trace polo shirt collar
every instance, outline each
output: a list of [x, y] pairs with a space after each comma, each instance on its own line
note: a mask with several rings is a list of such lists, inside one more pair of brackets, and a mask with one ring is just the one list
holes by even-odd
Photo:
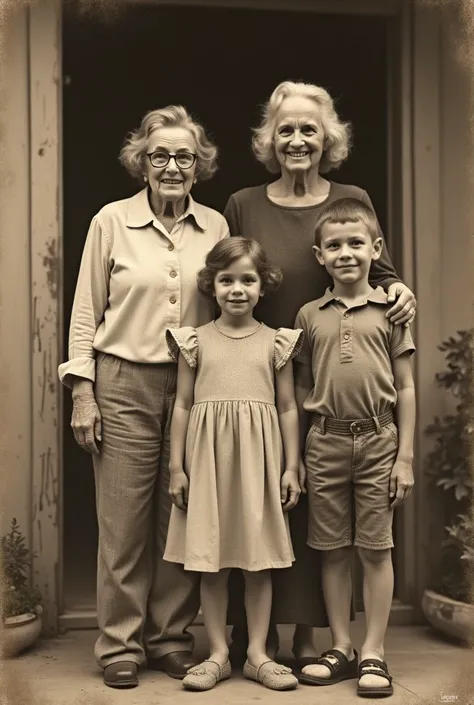
[[[127, 219], [127, 227], [138, 228], [146, 226], [155, 220], [155, 216], [150, 206], [148, 198], [148, 187], [146, 187], [130, 198]], [[187, 218], [192, 217], [199, 228], [204, 231], [207, 229], [207, 220], [205, 207], [195, 201], [190, 194], [187, 195], [188, 202], [186, 210], [178, 220], [178, 222]]]
[[[370, 302], [382, 304], [387, 304], [387, 294], [381, 286], [377, 286], [369, 295], [367, 298], [367, 302], [371, 301]], [[331, 302], [337, 300], [337, 298], [334, 294], [332, 290], [328, 287], [323, 297], [319, 301], [319, 308], [322, 309]]]

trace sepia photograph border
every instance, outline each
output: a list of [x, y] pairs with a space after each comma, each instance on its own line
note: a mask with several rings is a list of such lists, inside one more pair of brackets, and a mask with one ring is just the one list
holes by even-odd
[[[469, 149], [465, 156], [470, 189], [474, 186], [474, 0], [414, 0], [423, 10], [439, 13], [446, 26], [459, 70], [465, 72], [469, 79], [469, 116], [470, 138]], [[52, 313], [50, 303], [41, 302], [41, 296], [35, 297], [37, 328], [31, 333], [34, 344], [41, 345], [42, 336], [50, 334], [62, 309], [59, 259], [63, 255], [54, 246], [48, 249], [48, 238], [45, 233], [45, 251], [41, 257], [32, 260], [32, 268], [37, 267], [38, 282], [49, 288], [58, 309]], [[45, 0], [0, 0], [0, 189], [9, 187], [15, 177], [13, 166], [9, 163], [5, 144], [4, 115], [4, 98], [8, 83], [8, 70], [5, 61], [8, 32], [15, 13], [28, 6], [34, 13]], [[15, 331], [0, 330], [0, 514], [5, 531], [5, 517], [4, 498], [9, 476], [8, 446], [10, 437], [16, 433], [3, 400], [7, 398], [9, 379], [2, 363], [2, 349], [5, 336], [15, 336]], [[1, 659], [0, 664], [0, 705], [48, 705], [48, 700], [38, 692], [33, 676], [29, 682], [19, 678], [16, 670], [8, 659]], [[49, 366], [51, 361], [46, 357], [37, 355], [33, 364], [33, 379], [43, 379], [43, 386], [36, 392], [40, 398], [32, 399], [32, 409], [36, 410], [49, 408], [57, 403], [57, 371]], [[474, 702], [474, 672], [470, 650], [466, 647], [466, 658], [460, 659], [459, 667], [453, 670], [450, 683], [446, 683], [446, 692], [457, 693], [457, 705], [467, 705]], [[76, 0], [80, 12], [96, 21], [111, 24], [120, 16], [125, 0]], [[42, 209], [43, 222], [37, 222], [36, 226], [49, 233], [52, 221], [61, 224], [61, 193], [56, 193], [52, 199], [49, 184], [44, 182], [35, 192], [35, 197], [47, 199], [51, 210]], [[37, 52], [32, 71], [42, 72], [41, 61], [51, 62], [55, 47], [47, 47], [38, 37], [31, 42], [30, 52]], [[31, 155], [31, 170], [35, 168], [35, 159], [48, 159], [53, 172], [60, 169], [55, 149], [48, 150], [47, 138], [43, 150]], [[466, 220], [469, 224], [469, 237], [472, 250], [468, 255], [474, 263], [474, 199], [471, 199]], [[107, 697], [85, 697], [78, 694], [74, 704], [103, 705]], [[56, 503], [56, 511], [60, 512], [59, 485], [57, 481], [50, 486], [51, 497]], [[48, 527], [41, 537], [34, 535], [32, 549], [38, 549], [38, 541], [49, 543]], [[15, 296], [13, 292], [11, 297], [0, 300], [0, 308], [15, 306]], [[474, 304], [474, 269], [472, 279], [466, 284], [470, 301]], [[47, 471], [49, 462], [61, 467], [62, 458], [51, 459], [45, 456], [43, 460]], [[422, 702], [431, 703], [439, 702], [439, 692], [434, 692]], [[3, 248], [2, 243], [9, 233], [0, 232], [0, 261]], [[474, 482], [474, 465], [471, 447], [470, 463]], [[435, 309], [425, 314], [435, 318], [438, 314]], [[38, 443], [46, 447], [47, 439], [39, 439]], [[59, 67], [56, 79], [58, 83], [62, 80]], [[30, 339], [17, 343], [31, 346]], [[474, 573], [471, 577], [471, 585], [474, 593]], [[35, 77], [31, 76], [30, 85], [35, 85]], [[261, 0], [262, 6], [273, 0]], [[69, 0], [62, 0], [65, 6], [69, 4]], [[60, 409], [57, 418], [63, 418]], [[279, 0], [273, 3], [278, 6]]]

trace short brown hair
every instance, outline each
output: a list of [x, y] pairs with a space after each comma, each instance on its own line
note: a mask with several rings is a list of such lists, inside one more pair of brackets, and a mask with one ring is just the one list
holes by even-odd
[[326, 223], [337, 224], [343, 224], [348, 222], [355, 223], [359, 222], [363, 223], [366, 227], [372, 240], [375, 241], [380, 235], [376, 216], [372, 208], [359, 199], [346, 197], [339, 199], [330, 203], [323, 208], [318, 216], [314, 229], [314, 244], [319, 248], [321, 244], [322, 232], [323, 227]]
[[277, 289], [282, 279], [282, 271], [270, 262], [262, 246], [255, 240], [242, 237], [230, 237], [220, 240], [210, 251], [205, 258], [205, 267], [198, 272], [197, 281], [199, 291], [208, 297], [212, 298], [214, 291], [214, 281], [217, 274], [231, 265], [234, 261], [246, 256], [251, 258], [262, 281], [262, 289], [267, 292]]

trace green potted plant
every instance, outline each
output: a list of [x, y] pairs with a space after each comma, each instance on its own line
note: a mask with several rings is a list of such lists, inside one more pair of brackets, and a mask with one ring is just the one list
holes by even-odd
[[470, 583], [470, 575], [474, 569], [474, 549], [473, 486], [470, 464], [470, 456], [474, 439], [473, 394], [474, 328], [466, 331], [458, 331], [456, 335], [443, 342], [438, 348], [445, 354], [445, 369], [436, 375], [437, 385], [453, 394], [456, 407], [442, 418], [436, 417], [433, 422], [426, 430], [426, 434], [435, 441], [433, 448], [426, 458], [425, 472], [443, 493], [443, 504], [445, 533], [440, 552], [437, 574], [432, 590], [425, 590], [422, 605], [425, 616], [434, 627], [447, 635], [466, 641], [474, 634], [474, 597]]
[[41, 612], [42, 614], [41, 596], [37, 588], [30, 586], [31, 558], [30, 553], [26, 546], [24, 537], [15, 518], [11, 522], [10, 531], [1, 537], [0, 550], [0, 560], [3, 576], [1, 602], [1, 623], [2, 627], [1, 644], [3, 656], [11, 657], [16, 655], [36, 642], [42, 628]]

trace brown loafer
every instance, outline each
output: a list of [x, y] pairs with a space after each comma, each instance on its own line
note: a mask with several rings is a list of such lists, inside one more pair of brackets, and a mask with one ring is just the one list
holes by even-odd
[[186, 675], [189, 669], [197, 665], [198, 661], [195, 659], [190, 651], [175, 651], [167, 654], [157, 659], [148, 659], [148, 668], [152, 670], [165, 671], [169, 677], [182, 680]]
[[109, 687], [118, 688], [133, 688], [139, 685], [137, 673], [139, 668], [135, 662], [127, 661], [118, 661], [120, 662], [115, 662], [105, 667], [103, 676], [104, 684]]

